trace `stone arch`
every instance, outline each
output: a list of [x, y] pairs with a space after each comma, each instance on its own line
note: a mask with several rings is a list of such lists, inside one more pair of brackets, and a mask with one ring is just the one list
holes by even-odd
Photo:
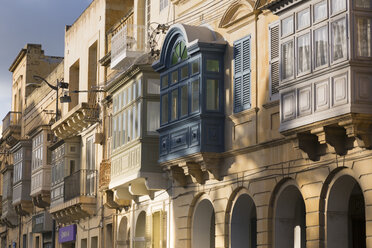
[[233, 191], [229, 199], [226, 210], [225, 220], [225, 247], [229, 247], [233, 248], [237, 247], [241, 247], [242, 244], [246, 244], [246, 247], [253, 248], [251, 247], [256, 247], [257, 213], [256, 209], [256, 205], [250, 193], [247, 189], [243, 187], [239, 187]]
[[254, 1], [241, 0], [240, 1], [236, 1], [229, 6], [225, 12], [219, 24], [219, 28], [226, 28], [232, 25], [242, 19], [248, 16], [252, 13], [253, 13], [254, 7]]
[[366, 247], [366, 240], [365, 197], [358, 177], [351, 169], [344, 167], [339, 167], [331, 172], [324, 184], [321, 193], [319, 208], [321, 212], [319, 221], [322, 225], [322, 228], [324, 235], [323, 239], [326, 247], [331, 248]]
[[272, 247], [278, 248], [283, 247], [289, 247], [302, 248], [306, 247], [306, 208], [302, 193], [298, 185], [294, 179], [290, 178], [283, 179], [276, 185], [270, 200], [269, 219], [272, 221], [271, 226], [272, 233], [269, 237]]
[[[205, 193], [201, 193], [196, 196], [193, 200], [190, 206], [189, 212], [188, 227], [188, 235], [189, 239], [188, 246], [190, 248], [196, 248], [201, 247], [210, 248], [214, 247], [215, 243], [215, 216], [214, 207], [211, 200]], [[210, 230], [210, 233], [206, 235], [205, 231], [200, 232], [199, 230]]]
[[126, 216], [125, 216], [121, 218], [119, 225], [117, 236], [117, 247], [120, 248], [125, 248], [129, 247], [129, 241], [128, 224], [128, 220]]
[[137, 217], [135, 228], [134, 236], [134, 240], [135, 246], [140, 246], [145, 245], [146, 241], [146, 213], [145, 211], [141, 211]]

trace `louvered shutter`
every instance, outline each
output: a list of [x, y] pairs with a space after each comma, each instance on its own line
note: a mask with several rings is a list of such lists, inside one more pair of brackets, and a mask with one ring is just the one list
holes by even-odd
[[251, 107], [251, 62], [250, 64], [251, 56], [251, 44], [250, 35], [234, 43], [234, 112], [239, 112], [243, 110], [247, 109]]
[[273, 22], [269, 27], [269, 40], [270, 44], [269, 49], [270, 49], [269, 53], [270, 59], [269, 57], [270, 63], [269, 61], [270, 67], [270, 74], [269, 78], [270, 88], [270, 100], [274, 100], [278, 99], [278, 95], [279, 91], [278, 92], [279, 80], [279, 22]]

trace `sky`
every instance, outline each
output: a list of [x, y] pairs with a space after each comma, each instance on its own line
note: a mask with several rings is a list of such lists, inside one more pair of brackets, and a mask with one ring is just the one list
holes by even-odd
[[0, 125], [2, 125], [2, 120], [11, 108], [11, 91], [12, 75], [8, 70], [15, 58], [23, 47], [28, 43], [41, 44], [46, 55], [55, 56], [63, 56], [64, 52], [64, 35], [65, 25], [71, 25], [89, 5], [92, 0], [0, 0]]

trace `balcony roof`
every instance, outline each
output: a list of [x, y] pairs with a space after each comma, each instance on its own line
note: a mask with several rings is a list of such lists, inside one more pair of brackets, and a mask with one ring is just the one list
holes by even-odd
[[58, 138], [63, 139], [79, 135], [79, 133], [88, 127], [92, 124], [99, 121], [99, 112], [98, 107], [87, 103], [80, 103], [72, 109], [64, 116], [54, 124], [52, 125], [51, 129]]

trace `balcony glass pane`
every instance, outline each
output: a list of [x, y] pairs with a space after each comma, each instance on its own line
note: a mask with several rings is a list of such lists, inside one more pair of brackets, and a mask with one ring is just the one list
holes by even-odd
[[281, 31], [282, 36], [285, 36], [293, 33], [294, 29], [293, 31], [294, 24], [293, 21], [293, 16], [291, 16], [286, 18], [281, 21]]
[[181, 80], [182, 80], [188, 77], [188, 65], [187, 65], [181, 68]]
[[315, 49], [315, 67], [319, 67], [327, 64], [328, 62], [328, 37], [327, 26], [325, 26], [314, 31], [314, 37], [315, 45], [314, 43]]
[[333, 61], [336, 61], [342, 59], [346, 59], [347, 55], [347, 44], [346, 23], [346, 19], [344, 18], [342, 19], [332, 23], [332, 34], [331, 32], [332, 38], [332, 51]]
[[160, 103], [158, 102], [147, 102], [147, 131], [150, 132], [157, 132], [155, 131], [159, 128], [160, 120], [159, 111], [160, 107]]
[[331, 13], [334, 14], [344, 10], [346, 10], [346, 1], [344, 0], [332, 0], [331, 3]]
[[195, 112], [199, 110], [199, 79], [194, 81], [191, 84], [191, 112]]
[[199, 73], [199, 60], [195, 60], [197, 61], [192, 62], [191, 66], [192, 74], [193, 75]]
[[173, 71], [175, 72], [172, 72], [171, 76], [172, 75], [171, 85], [172, 84], [174, 84], [178, 82], [178, 71]]
[[177, 113], [178, 107], [178, 89], [174, 90], [173, 90], [171, 94], [171, 105], [172, 103], [171, 110], [171, 120], [176, 120], [178, 117]]
[[294, 49], [293, 42], [292, 40], [288, 42], [283, 44], [282, 45], [282, 79], [287, 79], [293, 76], [294, 74]]
[[160, 92], [160, 81], [157, 79], [148, 79], [147, 82], [147, 90], [148, 94], [159, 94]]
[[317, 22], [326, 18], [327, 18], [327, 1], [323, 1], [314, 5], [314, 22]]
[[169, 87], [168, 86], [168, 74], [167, 74], [161, 77], [161, 88]]
[[372, 55], [371, 42], [371, 34], [372, 30], [371, 19], [366, 17], [357, 17], [356, 22], [357, 28], [357, 55], [363, 57], [371, 57]]
[[310, 26], [310, 9], [308, 8], [297, 13], [297, 29], [302, 29], [306, 27]]
[[181, 87], [181, 117], [187, 115], [188, 113], [188, 87], [189, 86], [185, 85]]
[[207, 82], [206, 97], [207, 107], [206, 105], [207, 110], [219, 110], [219, 93], [218, 80], [214, 79], [208, 79]]
[[162, 105], [161, 122], [162, 124], [168, 122], [168, 94], [166, 94], [161, 97], [161, 107]]
[[300, 74], [309, 71], [311, 67], [310, 68], [311, 64], [310, 45], [310, 34], [308, 34], [298, 37], [297, 46], [298, 44], [298, 74]]
[[371, 0], [355, 0], [355, 7], [357, 8], [361, 8], [370, 9], [372, 6]]
[[219, 72], [219, 61], [217, 60], [207, 60], [206, 63], [206, 67], [207, 71], [212, 72]]

